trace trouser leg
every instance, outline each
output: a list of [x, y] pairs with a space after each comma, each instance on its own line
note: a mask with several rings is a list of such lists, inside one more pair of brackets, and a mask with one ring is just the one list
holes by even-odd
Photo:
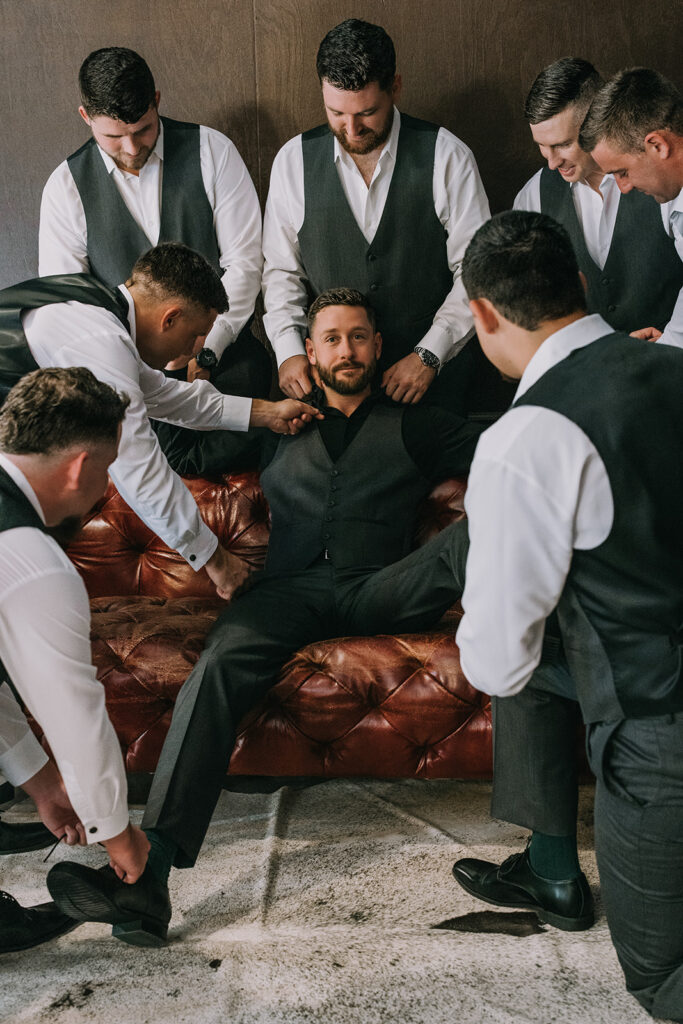
[[208, 637], [205, 650], [180, 691], [169, 730], [155, 774], [142, 826], [160, 830], [177, 844], [176, 867], [186, 867], [194, 864], [223, 784], [239, 721], [273, 684], [283, 663], [300, 647], [328, 631], [330, 569], [326, 566], [303, 573], [261, 578], [254, 587], [223, 612]]
[[433, 625], [461, 595], [464, 587], [466, 558], [469, 544], [466, 520], [452, 524], [430, 541], [404, 558], [359, 580], [350, 580], [340, 604], [340, 609], [347, 631], [364, 635], [386, 632], [394, 633], [418, 631]]
[[577, 736], [581, 720], [578, 703], [570, 696], [575, 688], [565, 665], [540, 665], [527, 686], [516, 696], [493, 699], [493, 747], [494, 773], [491, 812], [494, 817], [549, 835], [568, 836], [575, 834], [578, 802]]
[[[589, 752], [597, 780], [595, 814], [596, 850], [603, 902], [615, 948], [625, 975], [627, 988], [654, 1017], [683, 1021], [683, 758], [683, 714], [647, 719], [629, 720], [614, 726], [597, 725], [589, 728]], [[606, 730], [609, 738], [601, 743]]]

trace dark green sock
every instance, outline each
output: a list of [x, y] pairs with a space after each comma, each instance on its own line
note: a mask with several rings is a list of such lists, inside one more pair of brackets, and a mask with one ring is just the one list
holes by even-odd
[[150, 849], [148, 857], [148, 867], [158, 880], [165, 884], [168, 882], [170, 872], [177, 849], [177, 844], [169, 837], [157, 829], [144, 829], [145, 833], [150, 843]]
[[578, 877], [581, 872], [578, 856], [576, 836], [553, 836], [534, 831], [529, 844], [529, 859], [531, 866], [536, 873], [542, 877], [551, 880], [566, 880]]

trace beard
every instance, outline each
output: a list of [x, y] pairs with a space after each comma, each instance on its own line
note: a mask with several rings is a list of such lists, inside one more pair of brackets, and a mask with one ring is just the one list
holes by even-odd
[[[316, 365], [317, 373], [321, 382], [339, 395], [354, 395], [363, 392], [375, 375], [377, 367], [377, 360], [373, 359], [371, 363], [366, 366], [361, 363], [349, 361], [330, 369]], [[339, 376], [341, 371], [352, 368], [363, 371], [353, 378], [343, 378]]]
[[336, 131], [328, 124], [332, 133], [346, 152], [353, 155], [365, 155], [372, 152], [383, 145], [389, 136], [392, 127], [394, 112], [392, 107], [382, 128], [378, 132], [371, 129], [365, 129], [360, 141], [355, 143], [349, 143], [347, 136], [345, 131]]

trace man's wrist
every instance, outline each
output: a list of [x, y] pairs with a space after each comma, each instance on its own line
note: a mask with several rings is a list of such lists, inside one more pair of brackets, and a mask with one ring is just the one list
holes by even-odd
[[418, 356], [423, 365], [432, 369], [438, 374], [441, 369], [441, 361], [437, 355], [423, 346], [418, 345], [413, 349], [414, 353]]

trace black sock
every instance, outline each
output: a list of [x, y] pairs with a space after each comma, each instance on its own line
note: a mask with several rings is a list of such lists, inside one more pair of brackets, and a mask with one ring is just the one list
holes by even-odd
[[534, 831], [529, 844], [529, 861], [534, 871], [543, 878], [551, 880], [565, 880], [577, 878], [581, 872], [578, 856], [576, 836], [553, 836]]
[[145, 833], [150, 843], [150, 849], [148, 857], [148, 866], [150, 870], [160, 882], [167, 884], [170, 872], [177, 849], [177, 844], [169, 837], [159, 830], [153, 829], [144, 829]]

